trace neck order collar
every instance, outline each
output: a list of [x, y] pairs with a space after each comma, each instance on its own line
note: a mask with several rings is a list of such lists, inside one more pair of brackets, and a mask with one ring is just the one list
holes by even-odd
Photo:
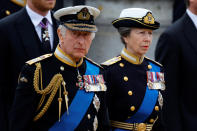
[[79, 62], [78, 61], [78, 65], [75, 60], [73, 60], [70, 56], [63, 52], [59, 45], [58, 45], [54, 53], [55, 57], [59, 60], [68, 65], [73, 67], [77, 67], [81, 66], [81, 65], [83, 62], [83, 58], [81, 58]]
[[131, 53], [125, 48], [121, 51], [121, 54], [120, 54], [124, 59], [133, 64], [141, 64], [143, 62], [144, 58], [144, 56], [140, 57], [135, 55]]

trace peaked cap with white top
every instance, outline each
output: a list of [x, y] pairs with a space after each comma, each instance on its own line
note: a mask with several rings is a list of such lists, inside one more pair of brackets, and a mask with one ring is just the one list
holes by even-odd
[[68, 7], [57, 10], [54, 14], [55, 19], [56, 19], [61, 22], [61, 24], [65, 26], [67, 28], [71, 30], [85, 31], [92, 32], [96, 32], [97, 30], [96, 26], [94, 22], [95, 18], [99, 16], [100, 12], [97, 8], [89, 6], [83, 5], [79, 5], [81, 6], [76, 6]]
[[155, 20], [151, 11], [143, 8], [126, 8], [128, 9], [123, 9], [120, 14], [119, 18], [114, 20], [113, 22], [112, 20], [112, 23], [115, 28], [124, 27], [132, 27], [145, 28], [154, 30], [159, 28], [160, 27], [160, 23], [156, 21]]

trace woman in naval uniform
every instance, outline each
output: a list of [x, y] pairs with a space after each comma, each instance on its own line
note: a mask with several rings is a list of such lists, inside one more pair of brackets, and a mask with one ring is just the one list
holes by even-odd
[[162, 65], [144, 56], [148, 50], [152, 41], [152, 35], [153, 31], [159, 28], [160, 24], [156, 21], [151, 11], [146, 9], [138, 8], [129, 8], [122, 10], [119, 18], [112, 22], [113, 26], [117, 29], [120, 35], [122, 42], [125, 46], [120, 55], [103, 63], [105, 70], [106, 76], [105, 80], [108, 88], [109, 103], [109, 113], [112, 130], [116, 131], [131, 130], [149, 131], [154, 130], [161, 130], [161, 120], [160, 116], [163, 103], [161, 92], [165, 90], [163, 68], [162, 70]]

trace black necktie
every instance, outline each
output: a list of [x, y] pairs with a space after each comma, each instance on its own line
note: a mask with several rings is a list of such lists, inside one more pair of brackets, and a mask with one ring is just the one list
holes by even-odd
[[47, 19], [45, 18], [44, 17], [40, 23], [41, 29], [41, 34], [42, 42], [46, 51], [49, 52], [51, 52], [50, 39], [48, 29], [48, 23], [49, 23]]

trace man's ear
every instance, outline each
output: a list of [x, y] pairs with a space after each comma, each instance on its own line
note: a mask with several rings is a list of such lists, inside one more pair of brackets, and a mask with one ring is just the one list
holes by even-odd
[[63, 41], [63, 37], [61, 33], [61, 31], [58, 27], [57, 32], [58, 36], [60, 41]]

